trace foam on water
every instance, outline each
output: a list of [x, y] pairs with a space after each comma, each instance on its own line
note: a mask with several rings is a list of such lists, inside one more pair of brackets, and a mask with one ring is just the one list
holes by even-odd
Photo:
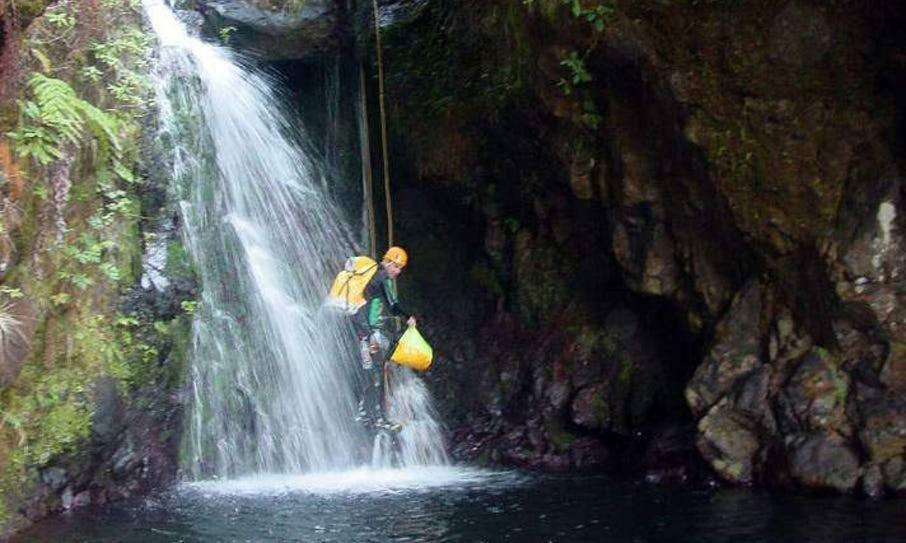
[[205, 495], [236, 495], [259, 496], [301, 493], [324, 495], [385, 493], [417, 491], [442, 488], [491, 487], [510, 487], [525, 483], [529, 479], [525, 475], [512, 472], [489, 471], [480, 469], [448, 466], [427, 466], [398, 469], [379, 469], [361, 468], [343, 471], [314, 473], [298, 475], [266, 474], [220, 481], [211, 480], [185, 483], [179, 487], [185, 491], [199, 492]]

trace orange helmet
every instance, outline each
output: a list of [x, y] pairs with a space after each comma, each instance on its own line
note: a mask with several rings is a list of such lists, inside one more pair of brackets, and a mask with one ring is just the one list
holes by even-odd
[[395, 264], [401, 268], [405, 267], [408, 261], [408, 256], [405, 250], [398, 246], [394, 246], [389, 248], [383, 257], [383, 260], [391, 262]]

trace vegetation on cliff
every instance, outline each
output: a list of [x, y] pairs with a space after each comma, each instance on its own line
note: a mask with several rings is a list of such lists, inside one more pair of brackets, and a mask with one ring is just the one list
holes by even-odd
[[66, 1], [37, 5], [11, 5], [1, 14], [7, 30], [3, 44], [3, 97], [19, 97], [5, 102], [0, 118], [3, 194], [0, 319], [3, 323], [0, 373], [0, 527], [10, 527], [59, 507], [71, 507], [73, 496], [89, 490], [78, 502], [107, 498], [92, 450], [115, 446], [123, 432], [121, 420], [99, 438], [109, 420], [155, 398], [143, 391], [156, 387], [162, 397], [179, 382], [179, 357], [170, 351], [187, 337], [186, 317], [172, 311], [162, 319], [123, 295], [135, 287], [141, 274], [142, 251], [156, 207], [153, 187], [145, 180], [142, 153], [148, 134], [142, 131], [152, 98], [148, 73], [150, 38], [141, 27], [140, 5], [134, 1], [102, 0], [85, 2]]

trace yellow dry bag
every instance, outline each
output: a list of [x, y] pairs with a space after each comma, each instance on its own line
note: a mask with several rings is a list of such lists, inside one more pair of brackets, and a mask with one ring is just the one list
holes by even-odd
[[410, 326], [402, 336], [398, 342], [390, 358], [392, 361], [410, 368], [417, 371], [426, 371], [430, 366], [433, 359], [433, 349], [421, 335], [414, 326]]
[[358, 256], [347, 259], [343, 270], [338, 273], [329, 292], [325, 305], [339, 309], [350, 314], [354, 314], [365, 304], [364, 291], [369, 282], [378, 270], [378, 265], [376, 261], [366, 256]]

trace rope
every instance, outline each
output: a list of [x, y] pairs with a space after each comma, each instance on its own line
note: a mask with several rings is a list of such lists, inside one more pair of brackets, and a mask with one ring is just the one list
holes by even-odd
[[[381, 135], [384, 191], [388, 234], [387, 245], [392, 247], [394, 238], [392, 206], [390, 186], [389, 157], [386, 116], [382, 44], [380, 30], [378, 0], [373, 0], [374, 19], [378, 73], [379, 95], [379, 104]], [[385, 360], [382, 367], [383, 391], [381, 407], [382, 415], [386, 418], [390, 395], [389, 362]], [[372, 208], [372, 241], [375, 235], [374, 216]], [[364, 87], [364, 71], [362, 71], [362, 81]], [[370, 183], [371, 177], [369, 172], [368, 178]]]
[[381, 36], [379, 25], [379, 12], [377, 0], [373, 0], [374, 17], [378, 71], [380, 116], [382, 148], [383, 168], [383, 176], [387, 217], [388, 235], [388, 246], [393, 246], [393, 221], [390, 191], [389, 156], [386, 121], [384, 77]]
[[370, 253], [372, 257], [376, 259], [377, 245], [376, 235], [375, 213], [373, 199], [373, 178], [371, 164], [370, 141], [367, 104], [366, 83], [365, 68], [363, 63], [360, 67], [360, 87], [359, 91], [361, 114], [363, 120], [361, 124], [361, 138], [363, 178], [365, 184], [364, 191], [364, 195], [367, 207], [370, 241]]

